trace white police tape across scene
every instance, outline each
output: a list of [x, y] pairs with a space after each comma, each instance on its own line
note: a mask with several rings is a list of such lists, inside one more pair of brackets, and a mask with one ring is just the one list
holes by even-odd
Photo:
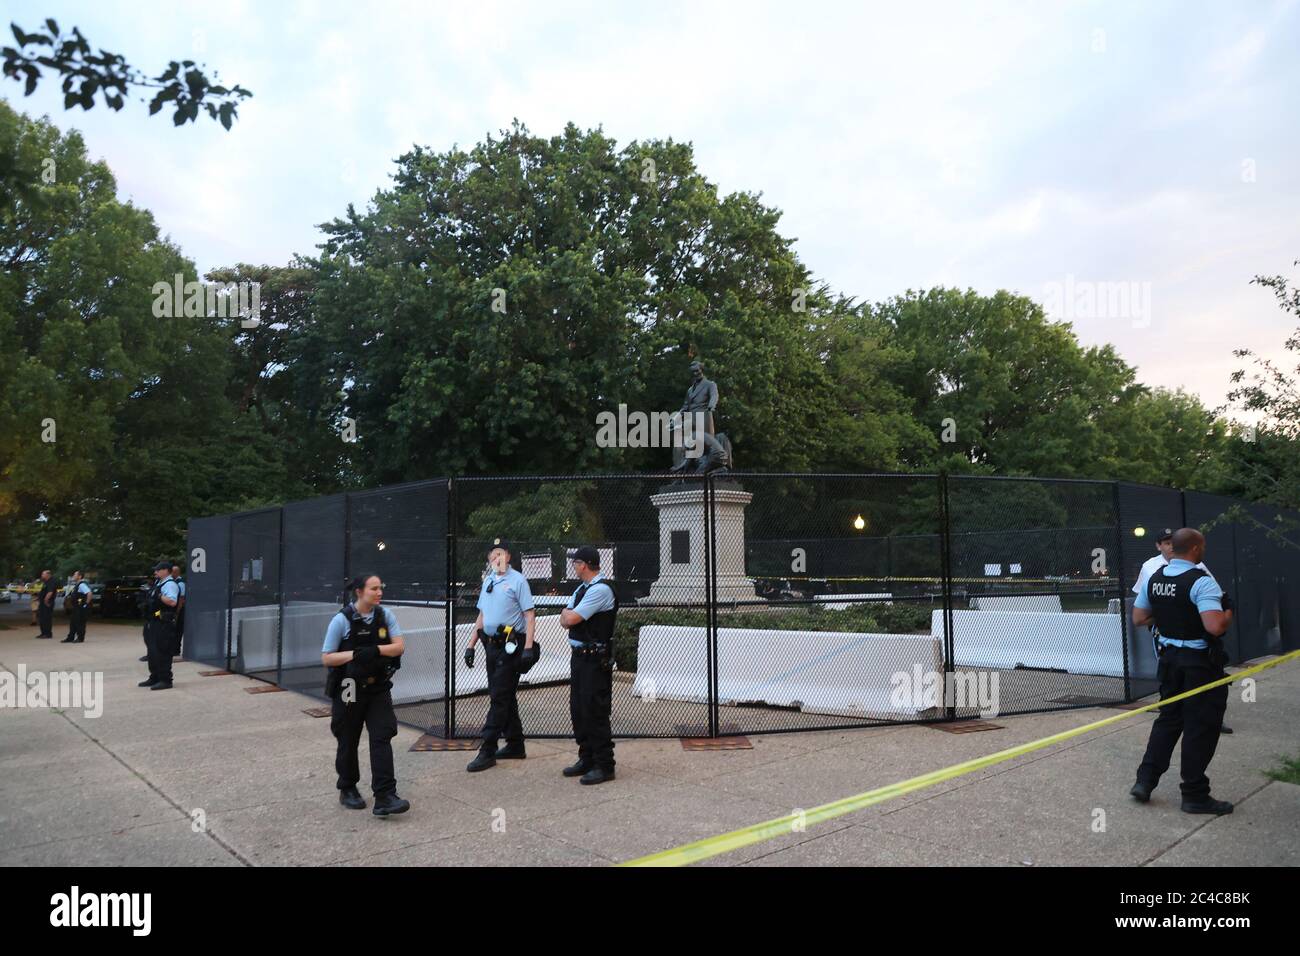
[[992, 766], [1159, 708], [1254, 675], [1300, 657], [1300, 649], [1235, 672], [1183, 693], [1091, 723], [1043, 738], [806, 810], [798, 810], [789, 815], [624, 862], [620, 866], [683, 866], [795, 832], [804, 832], [808, 826], [835, 818]]

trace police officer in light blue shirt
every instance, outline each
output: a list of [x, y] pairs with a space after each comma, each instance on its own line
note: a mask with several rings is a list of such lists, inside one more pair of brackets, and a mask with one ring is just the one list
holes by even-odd
[[69, 633], [62, 643], [80, 643], [84, 640], [92, 593], [89, 585], [85, 582], [81, 570], [73, 572], [73, 582], [69, 589], [68, 613], [69, 617]]
[[173, 686], [172, 663], [176, 616], [180, 595], [179, 586], [170, 576], [171, 566], [170, 562], [160, 561], [154, 567], [155, 582], [149, 593], [146, 607], [144, 632], [150, 676], [138, 685], [153, 690], [169, 689]]
[[[498, 759], [524, 759], [526, 755], [522, 726], [517, 703], [517, 691], [520, 675], [536, 662], [539, 652], [535, 644], [535, 614], [533, 597], [527, 580], [521, 572], [510, 566], [511, 548], [507, 541], [497, 536], [489, 545], [488, 558], [491, 569], [482, 583], [477, 606], [479, 611], [472, 636], [465, 651], [466, 666], [473, 668], [476, 644], [481, 640], [484, 644], [490, 704], [484, 725], [479, 753], [467, 767], [468, 772], [478, 772], [493, 767]], [[498, 750], [498, 739], [505, 737], [506, 747]]]
[[[1232, 623], [1231, 603], [1223, 596], [1222, 589], [1207, 572], [1197, 567], [1205, 550], [1205, 538], [1194, 528], [1181, 528], [1172, 537], [1173, 553], [1169, 564], [1151, 575], [1146, 591], [1136, 598], [1132, 622], [1139, 627], [1154, 622], [1160, 647], [1158, 669], [1160, 695], [1162, 702], [1223, 679], [1228, 657], [1220, 640]], [[1206, 770], [1216, 751], [1229, 690], [1225, 684], [1161, 706], [1151, 730], [1148, 745], [1130, 794], [1141, 803], [1148, 802], [1162, 775], [1168, 770], [1174, 746], [1182, 739], [1181, 768], [1182, 811], [1189, 813], [1222, 815], [1234, 811], [1232, 803], [1213, 799]]]
[[363, 728], [368, 733], [372, 788], [375, 800], [372, 815], [384, 817], [409, 811], [410, 802], [398, 797], [391, 740], [398, 734], [391, 692], [393, 677], [406, 647], [396, 616], [382, 605], [383, 581], [377, 574], [361, 574], [348, 583], [347, 603], [329, 622], [322, 647], [322, 664], [328, 669], [325, 693], [331, 700], [331, 730], [337, 741], [335, 765], [340, 804], [349, 809], [364, 809], [366, 805], [357, 788], [360, 777], [358, 750]]
[[560, 623], [568, 632], [572, 649], [570, 691], [570, 707], [575, 739], [579, 752], [577, 762], [561, 771], [565, 777], [580, 777], [580, 783], [586, 785], [600, 784], [615, 779], [615, 765], [611, 726], [613, 653], [613, 640], [618, 604], [613, 582], [602, 573], [600, 551], [592, 546], [583, 546], [573, 550], [573, 568], [581, 583], [560, 616]]

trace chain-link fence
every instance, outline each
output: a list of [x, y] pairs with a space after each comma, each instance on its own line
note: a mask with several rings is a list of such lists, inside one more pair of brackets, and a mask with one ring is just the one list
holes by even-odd
[[568, 636], [558, 616], [579, 585], [570, 559], [576, 546], [595, 546], [618, 597], [612, 727], [616, 737], [723, 736], [955, 719], [1123, 703], [1155, 692], [1154, 656], [1148, 631], [1131, 626], [1132, 589], [1162, 530], [1189, 524], [1207, 531], [1207, 563], [1240, 610], [1226, 643], [1234, 661], [1300, 646], [1300, 552], [1279, 537], [1276, 510], [1209, 495], [1120, 482], [885, 474], [834, 475], [734, 473], [703, 478], [638, 475], [483, 478], [426, 481], [322, 498], [243, 514], [191, 520], [185, 655], [320, 697], [325, 677], [319, 650], [351, 576], [379, 574], [407, 646], [392, 689], [399, 720], [439, 736], [474, 737], [488, 710], [485, 668], [466, 666], [462, 653], [475, 627], [491, 541], [504, 537], [532, 593], [540, 660], [522, 679], [517, 700], [526, 737], [570, 737]]

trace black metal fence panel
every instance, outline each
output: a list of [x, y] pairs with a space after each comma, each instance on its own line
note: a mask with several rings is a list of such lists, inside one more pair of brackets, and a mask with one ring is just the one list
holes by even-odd
[[319, 659], [325, 627], [343, 602], [349, 576], [378, 574], [407, 646], [393, 689], [399, 720], [440, 736], [477, 737], [489, 708], [483, 653], [470, 669], [462, 656], [474, 630], [491, 541], [504, 537], [532, 592], [541, 660], [522, 681], [517, 701], [526, 737], [570, 737], [568, 636], [558, 616], [579, 585], [571, 560], [574, 547], [595, 546], [618, 595], [611, 724], [616, 737], [721, 736], [1012, 714], [1123, 702], [1156, 690], [1149, 633], [1130, 624], [1132, 589], [1161, 529], [1186, 524], [1206, 530], [1208, 565], [1239, 610], [1225, 642], [1235, 662], [1300, 644], [1300, 549], [1277, 535], [1277, 510], [1216, 496], [1118, 482], [883, 474], [811, 475], [733, 473], [709, 478], [638, 475], [483, 478], [418, 482], [190, 522], [186, 656], [319, 696], [325, 677]]
[[344, 494], [284, 505], [283, 513], [283, 570], [281, 584], [282, 601], [279, 652], [279, 685], [322, 697], [326, 670], [321, 663], [323, 636], [331, 619], [342, 606], [345, 594], [346, 569], [347, 499]]
[[230, 528], [230, 559], [229, 563], [230, 613], [228, 620], [228, 653], [231, 670], [270, 681], [277, 679], [279, 665], [281, 508], [276, 508], [232, 516]]
[[[570, 558], [574, 549], [585, 544], [599, 550], [601, 575], [613, 579], [620, 607], [613, 642], [614, 670], [611, 723], [615, 736], [709, 736], [711, 729], [708, 578], [708, 515], [702, 478], [669, 483], [664, 476], [630, 476], [457, 479], [453, 492], [454, 592], [453, 680], [447, 723], [458, 737], [479, 734], [490, 706], [482, 651], [474, 669], [464, 665], [463, 651], [474, 631], [480, 594], [488, 573], [487, 554], [494, 539], [505, 538], [511, 546], [512, 566], [526, 577], [535, 605], [535, 632], [541, 659], [521, 681], [518, 710], [527, 737], [571, 737], [568, 683], [571, 645], [558, 616], [580, 584]], [[641, 680], [642, 639], [656, 634], [654, 648], [663, 671], [657, 679]]]
[[1004, 714], [1121, 702], [1154, 690], [1154, 682], [1135, 676], [1130, 665], [1134, 654], [1132, 627], [1123, 610], [1125, 560], [1116, 486], [1109, 482], [951, 477], [948, 481], [953, 602], [954, 708], [957, 716]]
[[227, 666], [227, 634], [230, 521], [228, 516], [191, 519], [188, 526], [187, 548], [185, 625], [182, 650], [185, 659], [223, 669]]

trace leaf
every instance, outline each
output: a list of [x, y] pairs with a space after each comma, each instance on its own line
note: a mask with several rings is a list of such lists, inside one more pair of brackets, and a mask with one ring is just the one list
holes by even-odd
[[228, 131], [231, 129], [232, 122], [232, 118], [234, 111], [234, 105], [230, 103], [223, 103], [220, 108], [219, 113], [219, 118], [224, 128]]
[[29, 41], [26, 34], [18, 27], [16, 23], [11, 23], [11, 29], [16, 40], [20, 47], [27, 45]]
[[45, 22], [48, 27], [49, 27], [51, 34], [57, 36], [60, 32], [56, 21], [52, 18], [48, 18]]
[[64, 98], [64, 110], [70, 109], [71, 107], [79, 101], [79, 95], [75, 92], [66, 92]]
[[174, 126], [181, 126], [186, 120], [184, 109], [184, 106], [177, 108], [173, 116], [173, 120]]
[[31, 95], [36, 88], [38, 80], [38, 72], [33, 68], [29, 67], [25, 85], [25, 95]]
[[106, 94], [106, 102], [113, 110], [121, 110], [124, 101], [122, 96], [118, 94]]

